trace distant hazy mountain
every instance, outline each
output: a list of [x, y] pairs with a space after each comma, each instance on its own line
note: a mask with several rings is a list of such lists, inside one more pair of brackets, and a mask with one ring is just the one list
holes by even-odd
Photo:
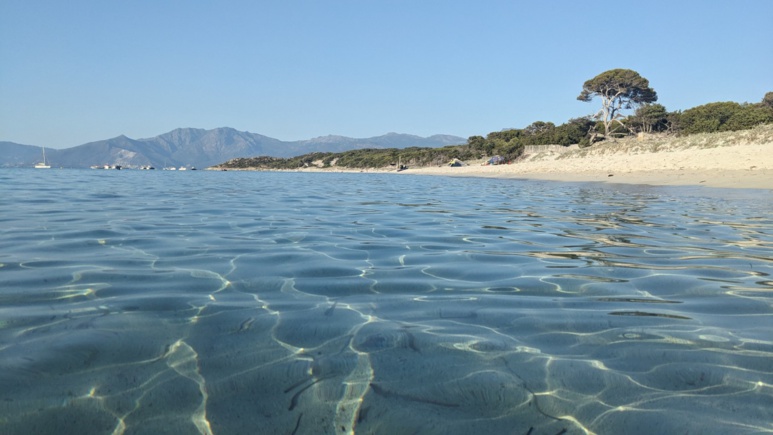
[[354, 149], [371, 148], [397, 148], [420, 147], [429, 147], [434, 148], [449, 145], [457, 145], [465, 143], [466, 139], [460, 137], [445, 135], [436, 135], [425, 138], [407, 134], [389, 133], [381, 136], [363, 139], [358, 139], [339, 136], [325, 136], [303, 141], [296, 142], [300, 147], [310, 150], [300, 153], [296, 153], [285, 157], [291, 157], [314, 151], [342, 152]]
[[[392, 133], [372, 138], [359, 139], [340, 136], [328, 136], [299, 141], [283, 141], [257, 134], [238, 131], [231, 128], [220, 128], [209, 130], [189, 128], [181, 128], [152, 138], [134, 139], [123, 136], [60, 150], [46, 149], [46, 157], [52, 167], [85, 168], [95, 165], [121, 165], [127, 167], [136, 167], [150, 165], [159, 168], [170, 166], [192, 166], [204, 168], [238, 157], [270, 156], [275, 157], [291, 157], [314, 152], [340, 152], [354, 149], [373, 148], [438, 147], [465, 143], [466, 139], [454, 136], [436, 135], [425, 138], [413, 135]], [[41, 147], [0, 141], [0, 167], [20, 167], [31, 166], [43, 159]]]

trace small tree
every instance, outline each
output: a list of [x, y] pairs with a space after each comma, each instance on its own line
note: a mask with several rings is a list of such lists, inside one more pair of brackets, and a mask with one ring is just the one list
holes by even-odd
[[668, 113], [665, 107], [660, 104], [644, 104], [637, 108], [634, 115], [631, 120], [631, 123], [643, 133], [650, 133], [658, 131], [664, 131], [667, 127], [667, 117]]
[[761, 104], [768, 107], [773, 108], [773, 92], [769, 92], [767, 93], [766, 93], [762, 100]]
[[612, 124], [616, 123], [623, 127], [621, 110], [632, 109], [641, 104], [657, 102], [657, 93], [649, 85], [648, 80], [640, 76], [637, 72], [627, 69], [613, 69], [600, 74], [584, 83], [582, 93], [576, 98], [581, 101], [590, 102], [596, 95], [602, 99], [602, 108], [595, 116], [603, 122], [605, 138], [610, 136]]
[[588, 117], [571, 119], [567, 122], [556, 128], [555, 137], [555, 143], [561, 145], [567, 146], [573, 144], [590, 144], [590, 137], [588, 133], [596, 123]]

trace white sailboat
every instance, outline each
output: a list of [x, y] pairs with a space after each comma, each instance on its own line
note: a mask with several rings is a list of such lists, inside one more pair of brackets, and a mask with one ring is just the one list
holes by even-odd
[[50, 169], [51, 167], [46, 161], [45, 152], [45, 148], [41, 147], [42, 149], [43, 161], [40, 163], [35, 164], [34, 168], [39, 169]]

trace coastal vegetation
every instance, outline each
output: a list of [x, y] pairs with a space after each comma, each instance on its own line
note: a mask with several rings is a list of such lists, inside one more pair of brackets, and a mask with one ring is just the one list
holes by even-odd
[[[555, 160], [563, 160], [593, 156], [616, 155], [643, 155], [656, 153], [695, 150], [704, 150], [748, 144], [766, 144], [773, 143], [773, 123], [759, 125], [749, 129], [708, 133], [699, 133], [687, 135], [670, 135], [664, 134], [647, 136], [645, 140], [639, 140], [635, 137], [630, 136], [614, 141], [601, 142], [592, 147], [578, 148], [570, 150], [555, 156]], [[538, 153], [528, 158], [532, 160], [547, 157], [549, 153]]]
[[[466, 143], [436, 148], [414, 147], [399, 149], [360, 149], [336, 153], [317, 152], [290, 158], [258, 157], [233, 159], [216, 167], [226, 169], [247, 169], [288, 170], [311, 167], [324, 168], [338, 167], [348, 169], [385, 168], [407, 166], [439, 166], [455, 160], [477, 161], [499, 156], [503, 162], [511, 162], [522, 156], [527, 145], [579, 145], [582, 149], [602, 141], [615, 140], [640, 134], [660, 134], [671, 138], [691, 135], [752, 129], [760, 125], [773, 124], [773, 92], [767, 92], [760, 103], [713, 102], [682, 111], [669, 112], [665, 106], [656, 103], [659, 95], [637, 71], [625, 69], [613, 69], [600, 74], [584, 83], [578, 100], [590, 102], [597, 97], [601, 99], [601, 108], [596, 114], [572, 119], [558, 126], [551, 122], [536, 121], [522, 129], [508, 129], [469, 137]], [[623, 115], [624, 110], [634, 110], [630, 115]]]
[[334, 167], [351, 169], [366, 168], [385, 168], [403, 166], [440, 166], [456, 159], [463, 161], [480, 160], [499, 155], [504, 162], [514, 161], [522, 155], [525, 146], [557, 144], [566, 146], [586, 140], [588, 128], [594, 128], [595, 122], [589, 118], [577, 118], [558, 126], [550, 122], [537, 121], [523, 129], [511, 129], [490, 133], [486, 136], [471, 136], [465, 144], [435, 148], [427, 148], [413, 147], [401, 149], [361, 149], [335, 153], [312, 153], [290, 158], [257, 157], [233, 159], [217, 167], [227, 169], [244, 169], [251, 168], [285, 170], [311, 167], [324, 168]]
[[685, 134], [710, 133], [725, 131], [735, 131], [747, 129], [762, 124], [773, 123], [773, 108], [764, 104], [741, 104], [733, 102], [719, 102], [702, 105], [685, 111], [675, 116], [675, 120], [680, 133]]

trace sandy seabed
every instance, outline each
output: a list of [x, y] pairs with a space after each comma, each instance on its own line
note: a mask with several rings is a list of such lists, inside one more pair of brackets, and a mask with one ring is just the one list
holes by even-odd
[[698, 185], [712, 187], [773, 189], [773, 143], [747, 143], [743, 141], [729, 145], [695, 146], [670, 147], [644, 143], [636, 144], [633, 140], [625, 143], [610, 143], [582, 149], [571, 149], [564, 152], [544, 152], [528, 155], [510, 164], [492, 166], [477, 162], [460, 167], [443, 166], [439, 167], [412, 168], [402, 172], [410, 174], [532, 179], [579, 182], [598, 182], [661, 185]]

